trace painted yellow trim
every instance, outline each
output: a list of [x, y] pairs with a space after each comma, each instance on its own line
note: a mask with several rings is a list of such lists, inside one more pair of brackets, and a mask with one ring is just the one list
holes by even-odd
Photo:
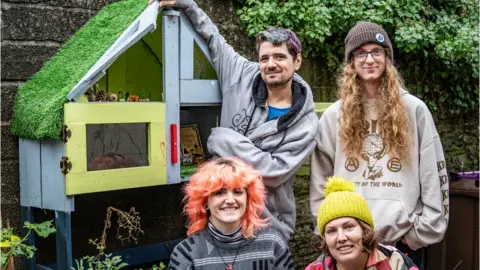
[[[70, 123], [66, 123], [67, 127], [71, 130], [72, 136], [65, 145], [65, 151], [66, 155], [69, 159], [72, 164], [72, 168], [69, 174], [75, 174], [82, 173], [87, 171], [87, 164], [86, 141], [86, 124]], [[69, 183], [67, 176], [67, 187]]]
[[65, 109], [64, 118], [66, 124], [71, 123], [102, 124], [121, 123], [137, 123], [164, 122], [165, 116], [165, 104], [158, 102], [107, 102], [105, 103], [94, 102], [81, 104], [73, 103], [69, 103], [65, 104], [64, 109]]
[[66, 194], [71, 195], [116, 190], [161, 185], [166, 185], [166, 166], [146, 166], [142, 167], [97, 171], [76, 174], [70, 173], [67, 176], [67, 181]]
[[[65, 104], [64, 122], [71, 131], [72, 135], [65, 146], [67, 156], [72, 164], [72, 169], [66, 176], [66, 194], [70, 195], [122, 189], [166, 184], [166, 147], [165, 104], [157, 102], [147, 103], [129, 103], [120, 102], [116, 103], [71, 103]], [[149, 166], [131, 168], [95, 171], [87, 171], [86, 124], [114, 124], [116, 123], [148, 123], [148, 140]]]
[[150, 123], [148, 130], [149, 137], [148, 142], [149, 164], [152, 166], [166, 166], [166, 146], [165, 125], [165, 121], [159, 123]]
[[319, 112], [323, 113], [329, 106], [333, 104], [334, 103], [319, 102], [317, 103], [315, 103], [315, 112]]

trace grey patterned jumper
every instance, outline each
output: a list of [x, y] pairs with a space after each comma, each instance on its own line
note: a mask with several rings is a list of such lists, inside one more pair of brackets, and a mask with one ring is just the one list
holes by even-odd
[[240, 244], [223, 243], [214, 239], [210, 233], [208, 227], [202, 231], [180, 242], [174, 249], [169, 262], [168, 270], [225, 270], [227, 264], [233, 264], [233, 269], [238, 270], [264, 270], [287, 269], [295, 269], [291, 254], [287, 244], [280, 233], [270, 228], [266, 228], [259, 231], [253, 239], [243, 239]]

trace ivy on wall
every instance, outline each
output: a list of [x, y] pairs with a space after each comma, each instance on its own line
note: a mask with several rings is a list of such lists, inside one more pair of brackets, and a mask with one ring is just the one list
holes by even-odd
[[336, 71], [343, 62], [344, 39], [350, 28], [359, 20], [370, 21], [382, 25], [389, 34], [394, 45], [396, 63], [404, 77], [408, 88], [427, 103], [431, 110], [448, 115], [471, 113], [478, 110], [479, 46], [479, 6], [477, 0], [358, 0], [236, 0], [243, 5], [237, 12], [249, 35], [253, 36], [268, 26], [280, 26], [289, 28], [298, 34], [304, 46], [304, 56], [321, 56], [330, 70]]

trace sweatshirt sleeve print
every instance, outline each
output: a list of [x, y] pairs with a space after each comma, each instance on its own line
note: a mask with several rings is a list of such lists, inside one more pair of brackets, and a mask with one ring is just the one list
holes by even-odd
[[324, 187], [328, 177], [333, 176], [336, 139], [336, 116], [327, 109], [321, 117], [319, 121], [319, 130], [316, 136], [316, 146], [311, 157], [310, 164], [310, 173], [309, 190], [310, 194], [309, 198], [310, 202], [310, 209], [315, 229], [314, 233], [318, 234], [317, 219], [318, 208], [324, 199]]
[[[218, 29], [205, 12], [199, 7], [195, 1], [191, 1], [188, 5], [186, 3], [180, 7], [189, 7], [185, 9], [185, 11], [196, 30], [207, 42], [210, 49], [214, 70], [216, 70], [218, 79], [223, 93], [229, 90], [230, 86], [239, 80], [246, 65], [257, 64], [247, 60], [236, 52], [234, 50], [230, 45], [226, 43], [225, 38], [220, 34]], [[183, 2], [188, 2], [188, 0], [179, 0]]]
[[[279, 186], [292, 177], [311, 153], [315, 145], [313, 136], [315, 132], [304, 130], [296, 133], [284, 141], [277, 149], [272, 152], [265, 151], [259, 148], [248, 138], [228, 128], [219, 127], [213, 130], [207, 142], [207, 146], [209, 153], [222, 157], [235, 156], [246, 161], [262, 173], [264, 184], [268, 187], [274, 188]], [[285, 132], [291, 132], [290, 129]], [[317, 130], [315, 126], [313, 130]]]
[[421, 194], [421, 200], [423, 204], [423, 210], [421, 215], [415, 218], [414, 225], [406, 235], [407, 244], [413, 249], [417, 249], [422, 247], [440, 242], [442, 240], [448, 225], [449, 211], [449, 185], [443, 149], [431, 115], [426, 106], [424, 109], [424, 116], [419, 118], [417, 125], [419, 133], [420, 158], [419, 163], [419, 167]]

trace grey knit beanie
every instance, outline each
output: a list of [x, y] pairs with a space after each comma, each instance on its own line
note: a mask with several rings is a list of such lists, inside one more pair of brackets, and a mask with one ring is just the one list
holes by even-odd
[[390, 50], [390, 59], [393, 60], [393, 51], [391, 42], [385, 30], [380, 26], [374, 23], [359, 21], [349, 32], [345, 40], [345, 61], [349, 62], [354, 51], [364, 45], [369, 43], [373, 43], [378, 44]]

